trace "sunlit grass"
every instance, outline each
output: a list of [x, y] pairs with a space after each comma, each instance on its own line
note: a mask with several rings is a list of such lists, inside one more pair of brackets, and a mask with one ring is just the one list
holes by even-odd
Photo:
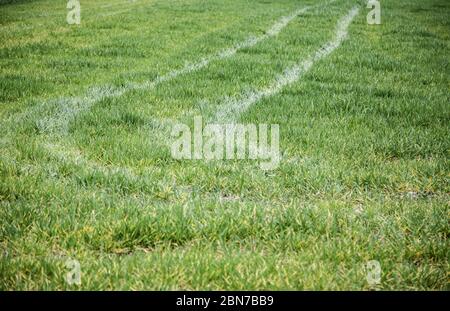
[[[272, 97], [261, 100], [239, 117], [242, 123], [280, 123], [282, 160], [277, 170], [264, 172], [255, 161], [175, 161], [156, 122], [168, 118], [192, 123], [185, 111], [195, 114], [216, 111], [223, 99], [267, 86], [279, 73], [313, 53], [332, 37], [336, 23], [356, 2], [340, 0], [321, 9], [313, 9], [298, 17], [276, 36], [237, 52], [233, 57], [210, 63], [206, 68], [178, 77], [149, 90], [134, 89], [121, 96], [104, 98], [70, 120], [67, 133], [48, 133], [38, 126], [42, 118], [55, 115], [46, 103], [63, 98], [88, 95], [92, 87], [118, 86], [149, 81], [267, 30], [276, 20], [300, 7], [321, 2], [317, 1], [180, 0], [92, 1], [82, 5], [82, 24], [70, 26], [65, 22], [66, 1], [0, 1], [0, 29], [0, 209], [0, 289], [341, 289], [448, 289], [449, 137], [449, 4], [444, 0], [382, 1], [382, 25], [368, 26], [364, 2], [349, 29], [349, 38], [332, 55], [318, 62], [301, 80]], [[69, 285], [65, 280], [65, 261], [70, 256], [81, 263], [82, 285]], [[364, 266], [370, 259], [381, 262], [382, 282], [373, 288], [367, 281]]]

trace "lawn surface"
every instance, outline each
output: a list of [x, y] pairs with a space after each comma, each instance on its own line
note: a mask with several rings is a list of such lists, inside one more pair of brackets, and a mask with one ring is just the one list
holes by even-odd
[[[101, 0], [81, 1], [81, 25], [66, 24], [66, 0], [8, 1], [0, 0], [0, 290], [189, 289], [201, 290], [304, 289], [350, 290], [371, 289], [448, 289], [449, 264], [450, 144], [450, 2], [446, 0], [382, 0], [382, 25], [367, 25], [365, 1], [225, 0]], [[277, 169], [265, 172], [253, 160], [215, 161], [173, 159], [167, 144], [168, 120], [191, 124], [193, 115], [213, 116], [231, 98], [242, 98], [245, 94], [268, 87], [289, 68], [314, 54], [335, 36], [337, 24], [356, 5], [360, 12], [348, 26], [348, 37], [332, 53], [315, 62], [309, 71], [276, 93], [255, 102], [236, 116], [240, 123], [279, 124], [282, 159]], [[81, 268], [81, 285], [66, 283], [66, 259], [77, 259]], [[380, 263], [382, 281], [375, 285], [368, 282], [366, 264], [373, 259]], [[304, 6], [310, 8], [293, 19], [275, 35], [267, 35], [273, 25]], [[263, 38], [254, 45], [242, 47], [225, 58], [217, 54], [251, 38]], [[201, 69], [190, 65], [209, 60]]]

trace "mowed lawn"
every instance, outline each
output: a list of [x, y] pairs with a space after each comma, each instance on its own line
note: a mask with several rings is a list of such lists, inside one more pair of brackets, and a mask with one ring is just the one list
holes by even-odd
[[[65, 0], [0, 1], [0, 290], [136, 290], [140, 289], [249, 290], [271, 289], [354, 290], [368, 289], [448, 290], [449, 256], [450, 152], [450, 2], [446, 0], [382, 0], [382, 25], [368, 25], [366, 2], [350, 0], [135, 0], [101, 0], [81, 1], [81, 25], [67, 25]], [[330, 54], [314, 62], [310, 70], [272, 95], [257, 100], [236, 116], [239, 123], [279, 124], [282, 159], [277, 169], [264, 172], [254, 160], [174, 160], [167, 143], [171, 121], [192, 124], [192, 116], [201, 115], [207, 120], [232, 99], [271, 86], [283, 72], [311, 56], [335, 36], [338, 23], [355, 5], [360, 11], [350, 23], [346, 40]], [[66, 279], [68, 258], [80, 262], [81, 284], [69, 284]], [[367, 262], [375, 260], [380, 264], [381, 280], [373, 284]], [[263, 38], [254, 44], [240, 48], [224, 58], [222, 52], [251, 38]], [[283, 18], [304, 7], [310, 8], [283, 24]], [[279, 22], [284, 26], [275, 35], [268, 30]], [[200, 69], [194, 66], [207, 60]]]

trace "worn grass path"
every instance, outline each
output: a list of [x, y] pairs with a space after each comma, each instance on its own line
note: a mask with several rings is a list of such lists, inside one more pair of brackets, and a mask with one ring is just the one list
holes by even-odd
[[[446, 289], [448, 272], [449, 150], [449, 5], [445, 0], [415, 1], [383, 1], [382, 26], [367, 26], [365, 3], [346, 0], [328, 1], [161, 0], [115, 1], [96, 0], [82, 5], [82, 25], [69, 27], [65, 22], [65, 4], [43, 0], [0, 4], [0, 280], [0, 289], [370, 289], [364, 267], [368, 260], [379, 260], [383, 277], [377, 289]], [[190, 123], [194, 114], [245, 123], [280, 123], [283, 158], [277, 171], [263, 172], [254, 161], [174, 161], [165, 142], [167, 120]], [[78, 286], [67, 285], [65, 261], [70, 257], [81, 263], [82, 283]], [[349, 25], [346, 40], [335, 40], [337, 26], [356, 4], [360, 12]], [[82, 109], [71, 109], [86, 98], [97, 98]], [[259, 92], [258, 100], [242, 101]], [[287, 81], [274, 89], [274, 81]], [[297, 68], [291, 76], [285, 68]], [[147, 87], [159, 78], [163, 83]]]

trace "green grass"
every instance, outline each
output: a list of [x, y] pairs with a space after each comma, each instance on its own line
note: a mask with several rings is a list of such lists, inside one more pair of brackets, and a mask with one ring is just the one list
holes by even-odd
[[[365, 290], [369, 289], [448, 290], [449, 255], [450, 101], [450, 4], [445, 0], [382, 0], [382, 25], [368, 26], [364, 1], [338, 0], [322, 9], [314, 8], [298, 17], [278, 34], [229, 58], [212, 62], [201, 70], [179, 76], [150, 90], [132, 90], [122, 96], [104, 98], [69, 121], [67, 133], [47, 132], [39, 126], [42, 119], [58, 120], [58, 108], [51, 104], [56, 100], [91, 94], [93, 87], [114, 87], [151, 80], [251, 37], [262, 35], [277, 19], [301, 7], [326, 1], [192, 0], [82, 1], [81, 25], [66, 25], [66, 1], [0, 1], [0, 290], [190, 289], [288, 289]], [[333, 36], [336, 23], [356, 3], [361, 11], [350, 26], [348, 39], [332, 54], [316, 63], [304, 77], [275, 96], [259, 101], [239, 117], [241, 123], [280, 123], [282, 160], [277, 170], [264, 172], [255, 161], [175, 161], [163, 141], [165, 133], [156, 123], [167, 118], [192, 123], [188, 113], [215, 112], [224, 99], [267, 86], [286, 68], [311, 55]], [[81, 285], [69, 285], [65, 280], [65, 260], [70, 257], [80, 261], [82, 274]], [[379, 260], [382, 271], [381, 283], [375, 286], [368, 284], [364, 267], [368, 260]]]

